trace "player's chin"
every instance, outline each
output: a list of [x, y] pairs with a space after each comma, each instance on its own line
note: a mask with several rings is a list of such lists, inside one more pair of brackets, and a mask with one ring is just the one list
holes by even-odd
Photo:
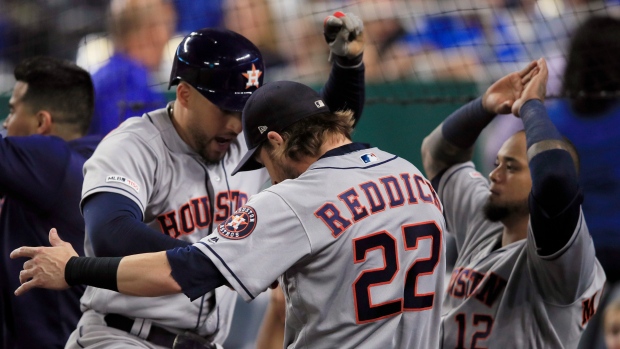
[[227, 150], [225, 151], [213, 150], [209, 149], [211, 150], [206, 151], [201, 154], [203, 158], [206, 162], [210, 164], [214, 164], [218, 163], [223, 159], [226, 154]]
[[230, 148], [230, 143], [226, 143], [212, 142], [206, 150], [206, 154], [202, 154], [207, 161], [211, 163], [216, 163], [223, 159]]

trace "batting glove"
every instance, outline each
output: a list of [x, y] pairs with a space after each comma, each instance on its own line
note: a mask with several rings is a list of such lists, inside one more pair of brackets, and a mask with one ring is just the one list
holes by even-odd
[[364, 47], [363, 21], [353, 13], [343, 13], [338, 11], [331, 15], [326, 17], [324, 21], [324, 36], [330, 48], [330, 52], [329, 61], [335, 60], [337, 64], [343, 67], [356, 67], [361, 66]]

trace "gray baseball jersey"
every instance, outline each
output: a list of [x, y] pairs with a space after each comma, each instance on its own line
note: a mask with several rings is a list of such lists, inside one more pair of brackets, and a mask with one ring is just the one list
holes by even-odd
[[[172, 124], [166, 109], [161, 109], [137, 118], [130, 118], [105, 138], [85, 166], [82, 199], [99, 192], [111, 192], [123, 195], [134, 201], [142, 211], [145, 224], [172, 237], [195, 243], [207, 235], [213, 227], [227, 218], [238, 208], [243, 206], [251, 195], [256, 194], [268, 177], [266, 170], [260, 170], [229, 176], [247, 149], [243, 135], [239, 135], [221, 162], [209, 165], [181, 139]], [[102, 289], [88, 287], [82, 299], [83, 310], [91, 309], [104, 314], [113, 313], [120, 314], [163, 327], [175, 329], [191, 329], [202, 335], [216, 334], [214, 341], [221, 343], [228, 333], [236, 297], [234, 292], [225, 287], [215, 290], [216, 307], [209, 309], [205, 303], [214, 294], [210, 294], [193, 302], [182, 294], [155, 298], [133, 297]], [[94, 255], [88, 236], [85, 243], [86, 256]], [[210, 208], [210, 195], [214, 198], [215, 211]], [[213, 187], [213, 194], [209, 192], [207, 177]]]
[[441, 348], [478, 348], [576, 348], [581, 333], [598, 305], [605, 280], [604, 272], [596, 259], [592, 241], [582, 213], [570, 240], [565, 247], [553, 255], [544, 257], [538, 255], [530, 223], [526, 239], [501, 247], [503, 226], [500, 222], [493, 223], [485, 218], [482, 208], [489, 195], [488, 181], [474, 168], [473, 162], [452, 166], [441, 177], [438, 187], [438, 193], [444, 205], [448, 230], [456, 236], [458, 257], [447, 288], [442, 319], [443, 342]]
[[235, 290], [247, 301], [252, 300], [278, 278], [284, 290], [287, 304], [285, 348], [438, 348], [441, 296], [444, 284], [445, 256], [442, 236], [445, 226], [441, 205], [430, 184], [415, 166], [396, 156], [355, 142], [331, 151], [312, 165], [297, 179], [284, 181], [254, 196], [227, 221], [219, 225], [213, 233], [195, 245], [213, 261]]

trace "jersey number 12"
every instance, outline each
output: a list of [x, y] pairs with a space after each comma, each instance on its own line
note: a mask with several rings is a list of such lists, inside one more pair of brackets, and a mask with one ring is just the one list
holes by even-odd
[[397, 240], [386, 230], [379, 231], [353, 240], [354, 253], [354, 263], [361, 263], [365, 261], [368, 252], [377, 249], [382, 249], [384, 261], [384, 268], [365, 270], [361, 273], [352, 285], [356, 312], [356, 320], [358, 324], [374, 321], [395, 315], [405, 311], [421, 311], [433, 308], [435, 294], [432, 292], [424, 294], [417, 294], [417, 281], [419, 276], [428, 275], [433, 273], [441, 255], [442, 241], [441, 230], [434, 221], [401, 226], [405, 251], [416, 251], [418, 247], [418, 241], [425, 239], [431, 239], [431, 250], [430, 257], [416, 260], [407, 270], [404, 284], [403, 297], [379, 304], [372, 304], [370, 294], [370, 287], [389, 284], [394, 280], [400, 268], [398, 255]]

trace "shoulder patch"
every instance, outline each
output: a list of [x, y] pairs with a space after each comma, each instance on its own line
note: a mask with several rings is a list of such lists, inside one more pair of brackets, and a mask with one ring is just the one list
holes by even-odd
[[483, 176], [480, 172], [476, 171], [472, 171], [468, 173], [471, 178], [483, 178]]
[[137, 192], [139, 192], [140, 188], [140, 186], [134, 181], [124, 176], [120, 175], [108, 175], [106, 178], [106, 182], [115, 182], [124, 184], [130, 187], [136, 191]]
[[360, 156], [360, 157], [364, 163], [369, 163], [374, 162], [379, 160], [377, 156], [373, 153], [367, 153]]
[[255, 210], [249, 206], [243, 206], [217, 227], [218, 231], [222, 237], [235, 240], [243, 239], [250, 235], [253, 231], [257, 222], [257, 216]]

